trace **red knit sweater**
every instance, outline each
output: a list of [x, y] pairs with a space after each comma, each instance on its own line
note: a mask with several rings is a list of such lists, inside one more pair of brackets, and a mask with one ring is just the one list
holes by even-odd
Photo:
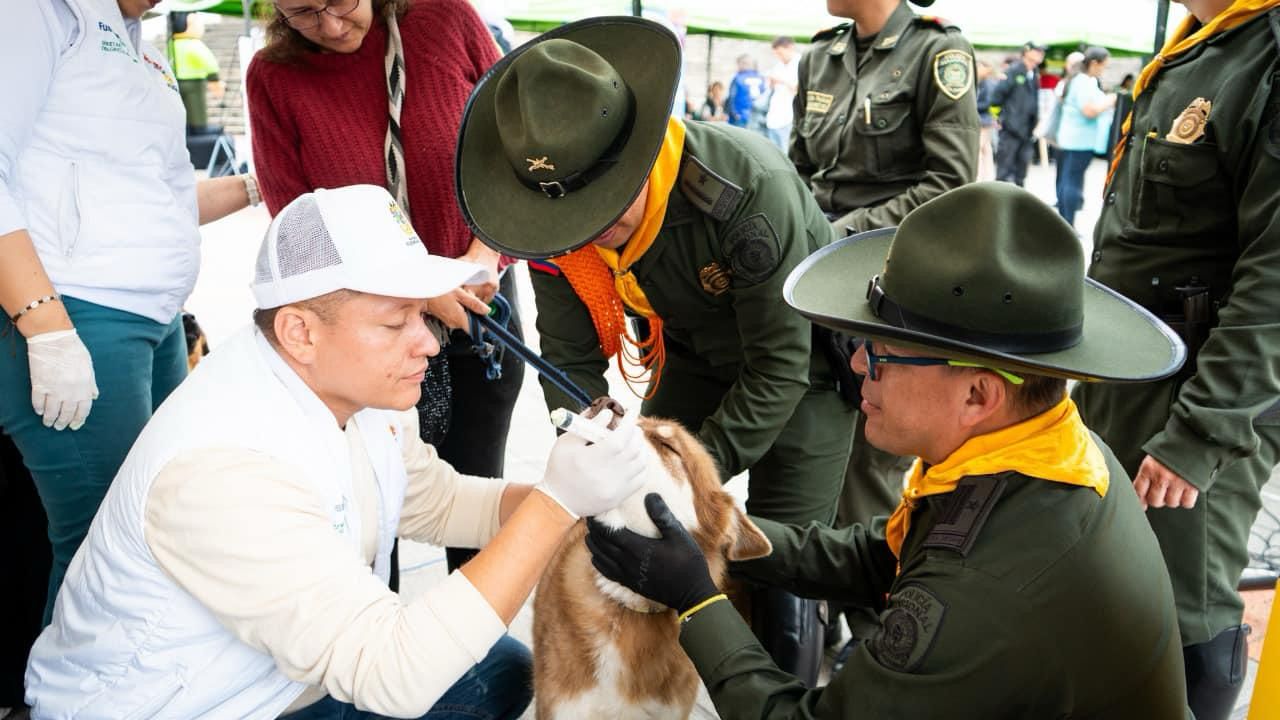
[[[248, 69], [247, 82], [254, 160], [261, 193], [272, 216], [305, 191], [356, 184], [386, 185], [383, 151], [388, 121], [388, 105], [384, 66], [387, 32], [384, 22], [375, 20], [358, 51], [350, 54], [309, 53], [295, 66], [255, 59]], [[406, 91], [401, 120], [411, 221], [431, 253], [455, 258], [466, 251], [472, 236], [457, 205], [454, 188], [454, 155], [463, 108], [474, 85], [500, 54], [490, 34], [467, 0], [417, 0], [399, 23], [405, 51]]]

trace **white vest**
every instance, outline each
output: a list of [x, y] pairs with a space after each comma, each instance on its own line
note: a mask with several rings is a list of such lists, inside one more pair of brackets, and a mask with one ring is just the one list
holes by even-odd
[[54, 70], [49, 95], [18, 160], [12, 191], [26, 214], [27, 228], [46, 271], [60, 293], [167, 323], [177, 315], [193, 288], [200, 262], [195, 177], [184, 142], [185, 115], [177, 84], [163, 54], [139, 40], [139, 22], [123, 20], [116, 0], [53, 0], [67, 3], [76, 17], [77, 31], [73, 44], [63, 52]]
[[[109, 490], [85, 540], [72, 561], [57, 600], [52, 625], [43, 632], [32, 651], [25, 680], [33, 718], [231, 720], [276, 718], [306, 687], [282, 675], [271, 657], [239, 641], [202, 605], [170, 579], [151, 554], [144, 538], [145, 502], [155, 477], [171, 459], [183, 452], [204, 447], [241, 447], [267, 454], [302, 470], [331, 512], [335, 532], [349, 537], [351, 552], [360, 555], [360, 513], [354, 502], [348, 442], [328, 409], [251, 326], [210, 354], [161, 406], [140, 435]], [[373, 466], [380, 494], [378, 546], [374, 570], [385, 582], [389, 572], [389, 557], [405, 494], [406, 476], [395, 413], [367, 408], [353, 417]]]

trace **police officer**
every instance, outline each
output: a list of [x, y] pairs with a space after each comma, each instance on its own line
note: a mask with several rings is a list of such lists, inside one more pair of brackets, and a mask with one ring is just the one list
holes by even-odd
[[[748, 507], [753, 513], [790, 522], [831, 521], [850, 444], [852, 413], [836, 391], [832, 367], [812, 338], [812, 324], [781, 302], [783, 281], [792, 267], [834, 238], [826, 218], [790, 165], [763, 136], [721, 124], [686, 122], [667, 116], [681, 63], [678, 41], [658, 24], [633, 18], [593, 18], [557, 28], [504, 58], [478, 84], [464, 116], [458, 159], [459, 200], [477, 236], [495, 248], [530, 261], [542, 355], [593, 396], [608, 394], [604, 372], [614, 356], [633, 383], [638, 370], [649, 370], [642, 412], [677, 419], [695, 432], [716, 460], [725, 479], [750, 470]], [[816, 604], [777, 589], [754, 598], [767, 644], [783, 664], [815, 683], [822, 650]], [[544, 381], [547, 407], [575, 407], [572, 400]], [[631, 333], [630, 318], [641, 318], [647, 332]], [[640, 368], [625, 363], [624, 355], [639, 359]]]
[[[818, 33], [801, 62], [790, 156], [801, 176], [809, 182], [821, 208], [826, 212], [839, 236], [898, 224], [915, 206], [976, 178], [980, 129], [975, 99], [973, 49], [957, 28], [937, 18], [916, 16], [904, 0], [828, 0], [828, 12], [854, 21]], [[910, 460], [885, 453], [866, 443], [860, 416], [839, 506], [839, 523], [864, 522], [874, 515], [887, 513], [896, 504], [897, 488]], [[855, 635], [864, 623], [851, 615]], [[847, 374], [844, 385], [856, 388], [856, 379]], [[931, 5], [933, 0], [915, 0], [919, 6]], [[856, 390], [849, 394], [855, 407], [858, 401]]]
[[[756, 520], [774, 548], [771, 556], [736, 565], [736, 572], [795, 587], [806, 595], [836, 597], [880, 608], [880, 626], [824, 688], [807, 690], [773, 666], [711, 581], [703, 554], [656, 493], [644, 499], [662, 537], [655, 539], [589, 522], [588, 546], [602, 574], [678, 612], [680, 642], [702, 678], [721, 718], [875, 718], [1067, 718], [1181, 720], [1187, 716], [1173, 596], [1158, 545], [1116, 459], [1084, 425], [1066, 391], [1066, 378], [1136, 381], [1176, 372], [1186, 351], [1167, 329], [1132, 302], [1083, 277], [1084, 260], [1073, 231], [1053, 210], [1019, 187], [990, 181], [953, 190], [915, 210], [896, 230], [876, 231], [838, 242], [804, 263], [789, 279], [787, 301], [811, 319], [868, 338], [853, 358], [854, 369], [867, 375], [863, 389], [868, 439], [889, 451], [918, 456], [893, 516], [843, 529]], [[849, 294], [856, 285], [868, 288], [866, 301], [856, 302]]]
[[999, 122], [1001, 126], [996, 154], [997, 179], [1023, 186], [1036, 141], [1033, 133], [1039, 121], [1039, 67], [1044, 58], [1047, 47], [1028, 41], [1023, 47], [1020, 58], [1011, 63], [1005, 72], [1007, 77], [996, 86], [991, 98], [991, 104], [1000, 106]]
[[1127, 386], [1081, 385], [1075, 395], [1087, 422], [1111, 445], [1131, 476], [1168, 563], [1177, 600], [1191, 707], [1200, 720], [1229, 717], [1245, 676], [1248, 627], [1241, 625], [1242, 603], [1236, 588], [1247, 554], [1248, 534], [1260, 504], [1260, 490], [1280, 458], [1280, 192], [1280, 1], [1199, 0], [1186, 3], [1191, 14], [1135, 84], [1133, 110], [1117, 150], [1095, 236], [1090, 274], [1168, 320], [1185, 340], [1191, 356], [1181, 375], [1163, 381]]

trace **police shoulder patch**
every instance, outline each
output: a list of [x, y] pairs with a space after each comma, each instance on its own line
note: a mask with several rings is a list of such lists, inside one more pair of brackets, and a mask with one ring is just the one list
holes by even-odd
[[974, 73], [973, 68], [973, 57], [967, 52], [957, 49], [943, 50], [936, 54], [933, 61], [933, 74], [936, 85], [942, 93], [953, 100], [959, 100], [969, 91], [973, 84]]
[[948, 606], [921, 584], [913, 583], [899, 588], [888, 600], [887, 608], [881, 617], [881, 628], [869, 643], [869, 650], [883, 666], [898, 672], [911, 672], [918, 668], [927, 656], [942, 624]]
[[939, 517], [927, 536], [922, 547], [953, 551], [963, 556], [968, 555], [989, 515], [1004, 491], [1007, 481], [1000, 476], [980, 476], [966, 478], [960, 481], [952, 492], [940, 497], [945, 497]]
[[729, 263], [729, 267], [735, 286], [739, 287], [753, 285], [765, 280], [778, 268], [781, 259], [779, 237], [764, 213], [757, 213], [741, 221], [726, 234], [722, 242], [722, 250]]
[[743, 194], [742, 189], [714, 172], [694, 156], [686, 152], [679, 173], [678, 186], [682, 194], [694, 207], [718, 220], [726, 220], [731, 216]]

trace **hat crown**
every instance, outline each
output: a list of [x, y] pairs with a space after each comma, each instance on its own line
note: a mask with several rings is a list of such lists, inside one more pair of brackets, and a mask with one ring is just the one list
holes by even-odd
[[1084, 319], [1083, 252], [1074, 231], [1056, 212], [1027, 192], [1005, 182], [974, 183], [944, 194], [920, 206], [903, 220], [895, 235], [879, 284], [888, 298], [915, 315], [949, 326], [991, 335], [1052, 334], [1077, 332]]
[[632, 112], [632, 95], [617, 70], [593, 50], [570, 40], [550, 39], [530, 48], [513, 63], [497, 84], [494, 101], [498, 130], [506, 157], [517, 175], [530, 185], [558, 180], [589, 170], [610, 149], [623, 131]]

